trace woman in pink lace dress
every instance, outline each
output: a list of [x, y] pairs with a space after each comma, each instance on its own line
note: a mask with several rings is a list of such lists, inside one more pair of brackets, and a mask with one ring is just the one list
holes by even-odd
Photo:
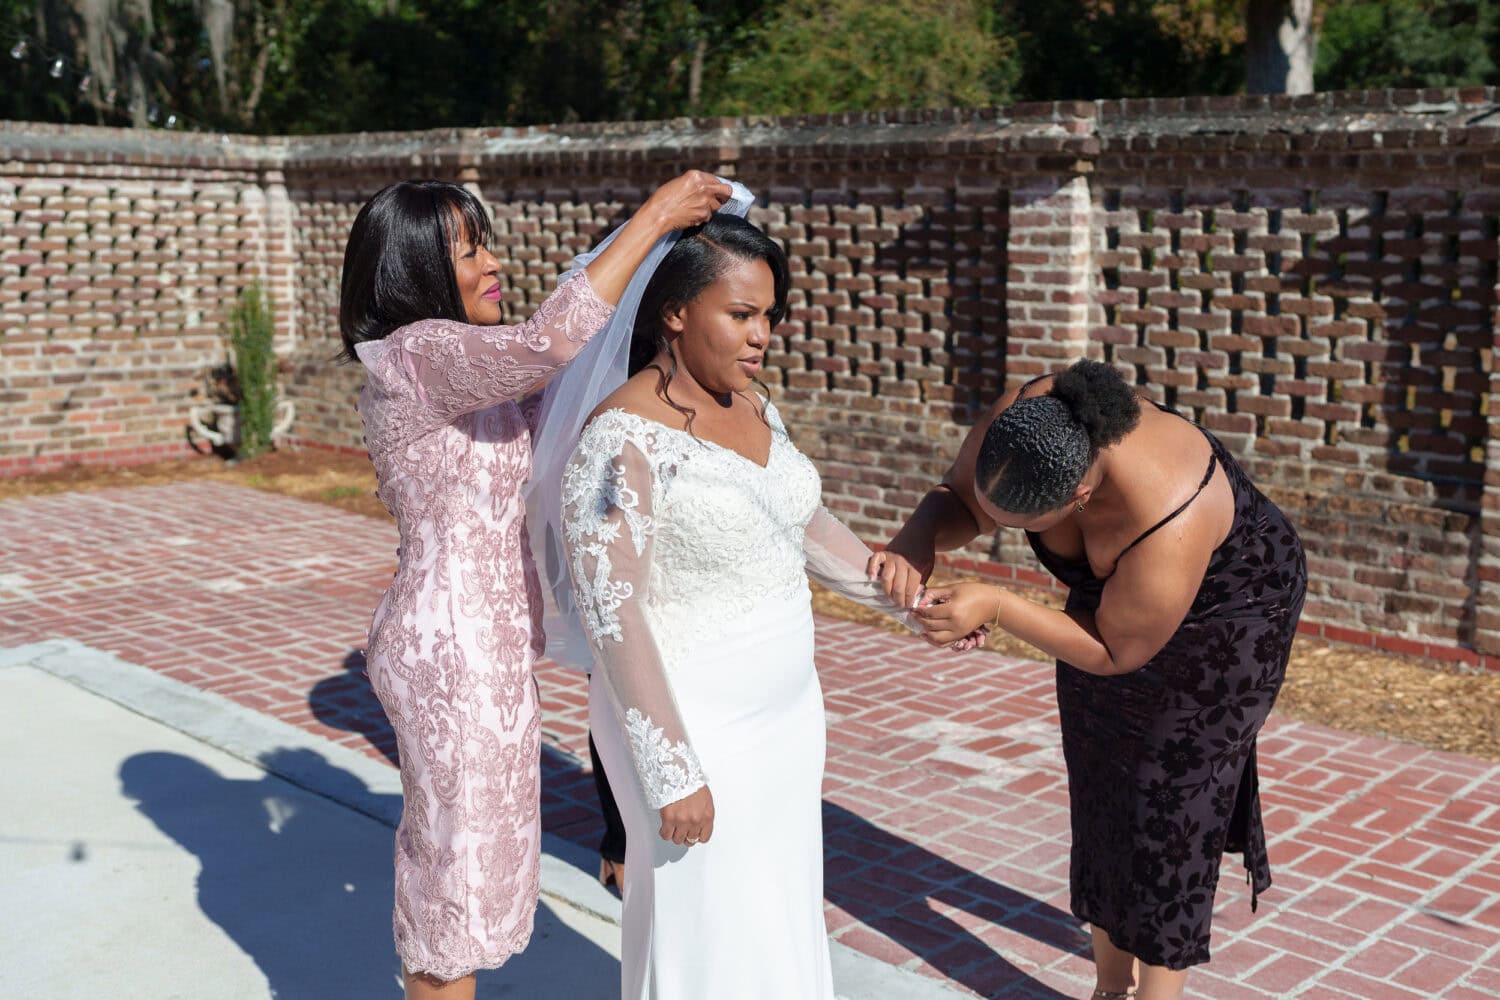
[[602, 254], [549, 297], [527, 322], [501, 327], [499, 263], [487, 250], [490, 223], [478, 199], [459, 186], [430, 181], [397, 183], [379, 192], [357, 215], [345, 253], [339, 320], [347, 356], [363, 362], [369, 378], [358, 403], [382, 501], [397, 519], [401, 539], [398, 571], [374, 614], [366, 653], [371, 682], [398, 738], [405, 809], [396, 833], [394, 934], [409, 997], [473, 997], [475, 970], [499, 966], [529, 942], [539, 882], [539, 705], [530, 669], [543, 648], [539, 585], [526, 534], [521, 489], [531, 469], [530, 430], [517, 402], [540, 388], [604, 325], [635, 269], [661, 235], [705, 220], [730, 192], [712, 175], [690, 172], [659, 188]]

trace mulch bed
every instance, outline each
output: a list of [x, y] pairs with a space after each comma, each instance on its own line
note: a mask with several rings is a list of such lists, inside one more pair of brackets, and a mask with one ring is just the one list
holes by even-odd
[[[1386, 654], [1310, 638], [1298, 638], [1276, 710], [1281, 715], [1358, 733], [1387, 737], [1500, 762], [1500, 673], [1471, 671], [1442, 663]], [[216, 457], [191, 457], [128, 467], [72, 466], [30, 476], [0, 480], [0, 500], [67, 491], [169, 483], [189, 479], [222, 481], [284, 494], [375, 517], [389, 517], [375, 494], [375, 477], [366, 457], [315, 450], [279, 450], [246, 462], [228, 463]], [[815, 587], [814, 605], [817, 612], [900, 632], [900, 628], [884, 617]], [[1010, 637], [1000, 634], [991, 638], [986, 649], [1029, 659], [1046, 659], [1040, 652]], [[1026, 595], [1056, 605], [1056, 595], [1037, 592]]]

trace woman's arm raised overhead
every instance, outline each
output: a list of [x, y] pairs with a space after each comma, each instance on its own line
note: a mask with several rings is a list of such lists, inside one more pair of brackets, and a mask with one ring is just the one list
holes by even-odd
[[393, 359], [408, 371], [425, 414], [431, 423], [446, 423], [459, 416], [528, 395], [564, 366], [607, 321], [613, 309], [599, 298], [585, 274], [569, 280], [544, 301], [529, 320], [514, 326], [478, 326], [446, 320], [423, 320], [399, 330], [388, 339]]
[[730, 198], [733, 188], [710, 173], [692, 170], [660, 186], [619, 232], [612, 243], [584, 268], [600, 297], [611, 304], [617, 304], [635, 272], [658, 239], [674, 231], [703, 223]]
[[730, 194], [729, 186], [702, 171], [691, 171], [659, 187], [610, 244], [582, 272], [563, 283], [526, 322], [512, 326], [477, 326], [446, 320], [425, 320], [406, 327], [393, 336], [393, 344], [411, 377], [428, 419], [439, 423], [508, 400], [518, 400], [541, 386], [561, 369], [603, 328], [631, 277], [655, 242], [670, 231], [704, 221]]

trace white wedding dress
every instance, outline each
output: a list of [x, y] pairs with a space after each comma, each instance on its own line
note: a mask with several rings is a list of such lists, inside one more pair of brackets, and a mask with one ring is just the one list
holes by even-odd
[[[590, 690], [590, 724], [629, 835], [623, 892], [622, 997], [636, 1000], [833, 1000], [822, 895], [821, 784], [825, 753], [824, 705], [815, 666], [808, 574], [836, 591], [912, 624], [864, 574], [869, 549], [822, 507], [817, 469], [792, 444], [774, 407], [766, 403], [773, 444], [764, 468], [733, 451], [623, 410], [606, 410], [585, 428], [563, 476], [563, 520], [574, 591], [597, 659]], [[716, 817], [710, 842], [681, 848], [661, 839], [658, 809], [707, 784], [713, 796]]]

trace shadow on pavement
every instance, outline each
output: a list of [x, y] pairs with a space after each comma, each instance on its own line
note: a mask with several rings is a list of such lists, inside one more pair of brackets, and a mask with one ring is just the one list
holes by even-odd
[[[1000, 926], [1061, 953], [1089, 954], [1089, 937], [1070, 913], [978, 874], [878, 826], [849, 810], [824, 800], [825, 899], [935, 967], [948, 978], [984, 996], [1026, 997], [1041, 1000], [1070, 1000], [1069, 996], [1042, 984], [1000, 956], [967, 927]], [[933, 909], [928, 900], [947, 904], [974, 918], [962, 923]]]
[[[266, 773], [254, 779], [228, 779], [196, 760], [175, 753], [146, 752], [125, 759], [119, 773], [124, 792], [157, 827], [198, 858], [202, 868], [197, 881], [198, 907], [256, 962], [268, 980], [274, 997], [399, 997], [399, 962], [393, 951], [391, 921], [393, 895], [392, 830]], [[601, 997], [619, 980], [615, 958], [558, 920], [546, 907], [539, 907], [532, 946], [497, 972], [480, 973], [480, 996], [539, 996], [532, 987], [513, 993], [515, 981], [545, 981], [546, 973], [566, 964], [573, 983], [603, 984]], [[310, 776], [309, 785], [338, 800], [341, 791], [367, 797], [363, 782], [308, 750], [277, 750], [262, 757], [261, 764], [271, 770]]]
[[399, 758], [394, 734], [370, 686], [363, 650], [348, 651], [343, 660], [343, 672], [318, 681], [309, 693], [308, 700], [310, 710], [318, 720], [331, 727], [361, 734], [393, 764], [399, 766]]
[[[1042, 1000], [1069, 1000], [1068, 996], [1040, 983], [1001, 956], [965, 926], [999, 925], [1057, 952], [1088, 955], [1089, 937], [1070, 913], [980, 875], [876, 825], [849, 810], [824, 801], [825, 899], [940, 970], [948, 978], [984, 996], [1004, 995]], [[319, 681], [308, 695], [311, 712], [328, 726], [360, 733], [395, 764], [394, 737], [369, 684], [362, 651], [353, 650], [344, 658], [344, 672]], [[543, 743], [541, 763], [544, 829], [594, 851], [602, 825], [591, 775], [570, 757]], [[974, 918], [962, 923], [931, 908], [929, 899], [950, 905]]]

